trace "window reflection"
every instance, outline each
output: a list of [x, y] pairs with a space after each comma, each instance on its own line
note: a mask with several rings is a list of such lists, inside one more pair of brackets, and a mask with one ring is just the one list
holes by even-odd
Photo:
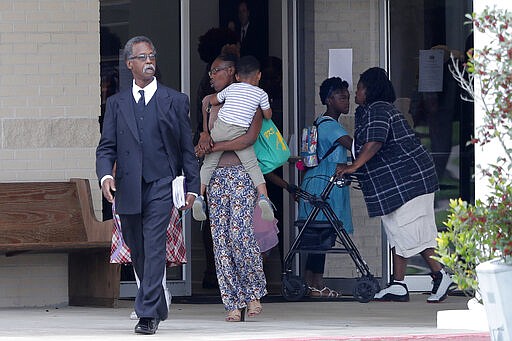
[[[397, 95], [396, 105], [407, 119], [422, 142], [431, 151], [440, 183], [440, 190], [436, 194], [435, 206], [437, 229], [443, 229], [447, 214], [449, 199], [461, 197], [465, 200], [473, 201], [474, 184], [472, 178], [474, 173], [473, 164], [474, 157], [472, 146], [466, 146], [466, 142], [470, 140], [473, 127], [473, 108], [471, 104], [462, 101], [460, 97], [461, 90], [449, 72], [450, 54], [460, 59], [465, 58], [465, 51], [473, 44], [469, 26], [465, 24], [465, 13], [472, 13], [472, 1], [443, 1], [439, 0], [423, 1], [390, 0], [390, 73]], [[438, 51], [440, 58], [440, 81], [439, 88], [418, 88], [421, 73], [420, 52]], [[427, 274], [428, 269], [422, 260], [410, 261], [409, 274]], [[430, 74], [426, 76], [437, 76]]]

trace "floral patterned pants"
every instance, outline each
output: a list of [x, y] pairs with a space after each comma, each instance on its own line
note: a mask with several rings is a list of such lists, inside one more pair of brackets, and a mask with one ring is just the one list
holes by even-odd
[[251, 179], [243, 166], [219, 167], [213, 173], [208, 189], [209, 215], [210, 219], [217, 276], [222, 300], [226, 310], [240, 309], [246, 307], [247, 302], [263, 297], [266, 293], [266, 282], [259, 248], [254, 237], [253, 226], [253, 213], [256, 200], [256, 191]]

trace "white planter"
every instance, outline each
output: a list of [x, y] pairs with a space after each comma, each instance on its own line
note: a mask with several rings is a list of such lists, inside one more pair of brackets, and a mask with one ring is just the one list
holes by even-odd
[[493, 341], [508, 341], [512, 340], [512, 264], [506, 264], [501, 258], [482, 263], [476, 267], [477, 274], [480, 290], [483, 300], [488, 322], [490, 334]]
[[467, 302], [468, 309], [464, 310], [443, 310], [437, 312], [437, 328], [440, 329], [465, 330], [484, 331], [489, 331], [485, 309], [474, 297]]

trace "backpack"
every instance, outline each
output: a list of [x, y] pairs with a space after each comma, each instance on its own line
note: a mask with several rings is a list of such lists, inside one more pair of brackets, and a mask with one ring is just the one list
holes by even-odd
[[335, 143], [325, 154], [321, 159], [317, 154], [318, 132], [318, 126], [322, 123], [327, 121], [330, 119], [323, 119], [320, 117], [314, 121], [313, 125], [303, 128], [302, 133], [301, 145], [300, 154], [303, 163], [305, 167], [310, 168], [316, 167], [319, 163], [333, 152], [337, 146]]

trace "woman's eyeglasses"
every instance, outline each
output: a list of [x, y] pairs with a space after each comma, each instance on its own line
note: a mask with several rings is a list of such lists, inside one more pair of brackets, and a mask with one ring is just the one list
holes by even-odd
[[222, 67], [218, 67], [211, 69], [208, 73], [208, 74], [210, 77], [214, 76], [217, 72], [227, 69], [232, 66], [226, 66]]

